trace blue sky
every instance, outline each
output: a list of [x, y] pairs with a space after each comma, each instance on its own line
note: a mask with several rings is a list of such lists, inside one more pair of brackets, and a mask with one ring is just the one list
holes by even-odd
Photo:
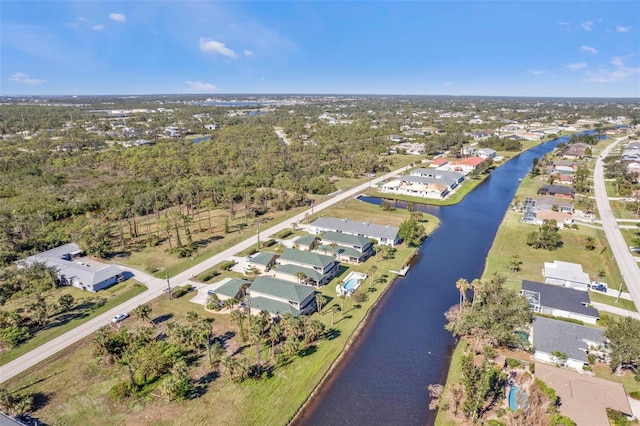
[[196, 1], [12, 1], [0, 0], [0, 95], [211, 93], [298, 93], [622, 97], [640, 97], [640, 1], [392, 1], [236, 1], [218, 2]]

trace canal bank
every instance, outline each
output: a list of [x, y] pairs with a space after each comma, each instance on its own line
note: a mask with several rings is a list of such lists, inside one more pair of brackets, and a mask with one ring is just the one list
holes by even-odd
[[[442, 221], [439, 229], [423, 243], [406, 278], [398, 278], [383, 296], [349, 349], [329, 374], [293, 422], [300, 425], [343, 424], [432, 424], [436, 413], [427, 411], [430, 399], [426, 388], [429, 384], [444, 383], [455, 341], [444, 328], [445, 323], [444, 312], [458, 301], [458, 292], [454, 284], [458, 278], [472, 279], [481, 276], [486, 256], [502, 218], [512, 199], [520, 179], [529, 171], [534, 157], [540, 157], [560, 143], [568, 141], [568, 136], [538, 146], [517, 156], [495, 171], [459, 204], [445, 207], [414, 205], [414, 210], [436, 215]], [[364, 199], [377, 204], [381, 199]]]

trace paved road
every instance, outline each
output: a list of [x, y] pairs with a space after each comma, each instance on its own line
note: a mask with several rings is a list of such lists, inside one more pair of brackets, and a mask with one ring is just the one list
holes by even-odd
[[[0, 383], [5, 381], [24, 371], [92, 333], [109, 322], [117, 314], [123, 312], [129, 312], [139, 305], [147, 303], [163, 294], [167, 287], [166, 280], [153, 277], [141, 271], [125, 266], [120, 266], [125, 270], [132, 272], [136, 280], [146, 285], [148, 290], [112, 309], [52, 340], [33, 350], [0, 368]], [[292, 223], [302, 221], [306, 214], [310, 215], [340, 202], [348, 198], [356, 196], [365, 191], [370, 187], [388, 178], [405, 172], [406, 166], [360, 185], [350, 190], [337, 192], [335, 196], [293, 217], [267, 229], [260, 230], [261, 235], [269, 236], [290, 227]], [[214, 256], [171, 278], [170, 283], [172, 287], [186, 284], [192, 277], [200, 274], [240, 252], [256, 244], [259, 236], [255, 235], [236, 245]]]
[[[603, 228], [613, 255], [616, 260], [626, 286], [636, 306], [640, 308], [640, 269], [633, 255], [630, 251], [621, 233], [620, 228], [612, 211], [607, 197], [604, 179], [604, 164], [603, 160], [616, 145], [627, 138], [618, 138], [616, 141], [605, 148], [599, 157], [596, 162], [594, 173], [594, 190], [596, 203], [600, 216]], [[609, 283], [612, 287], [616, 287], [618, 283]]]
[[640, 313], [631, 311], [606, 304], [595, 302], [591, 302], [592, 306], [599, 311], [604, 312], [615, 314], [621, 316], [625, 316], [634, 318], [640, 320]]

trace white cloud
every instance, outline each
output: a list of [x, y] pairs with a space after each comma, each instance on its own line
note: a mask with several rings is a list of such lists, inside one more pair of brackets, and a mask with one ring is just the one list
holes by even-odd
[[46, 83], [46, 80], [42, 79], [38, 79], [30, 77], [27, 73], [17, 72], [12, 75], [11, 74], [10, 80], [13, 81], [24, 84], [33, 85], [38, 85]]
[[78, 17], [77, 20], [86, 22], [89, 20], [85, 17]]
[[530, 69], [529, 72], [534, 75], [539, 75], [548, 73], [548, 70]]
[[111, 19], [113, 21], [121, 23], [125, 23], [126, 21], [126, 17], [124, 14], [118, 13], [110, 13], [109, 15], [109, 19]]
[[572, 70], [578, 70], [586, 68], [588, 66], [587, 63], [581, 62], [577, 62], [579, 63], [574, 63], [566, 65], [566, 68], [568, 68]]
[[448, 81], [443, 84], [446, 86], [450, 86], [454, 85], [454, 82], [450, 81]]
[[592, 27], [593, 27], [594, 23], [593, 21], [586, 21], [581, 23], [581, 27], [586, 31], [591, 31]]
[[596, 48], [584, 45], [582, 47], [581, 45], [581, 50], [591, 54], [597, 54], [598, 52], [598, 50]]
[[631, 28], [630, 26], [617, 26], [616, 29], [617, 32], [621, 33], [625, 33], [630, 32]]
[[199, 46], [201, 51], [205, 53], [209, 53], [218, 54], [231, 58], [235, 58], [237, 57], [236, 53], [232, 50], [226, 47], [225, 44], [214, 40], [206, 39], [201, 37], [199, 40]]
[[105, 25], [97, 24], [99, 25], [94, 25], [90, 28], [93, 30], [100, 31], [105, 29], [106, 27]]
[[193, 81], [187, 80], [189, 81], [185, 81], [185, 82], [189, 87], [192, 91], [204, 92], [217, 90], [217, 87], [211, 83], [207, 83], [199, 81]]
[[243, 53], [244, 53], [244, 56], [249, 57], [253, 56], [254, 52], [251, 50], [249, 50], [245, 49]]
[[629, 57], [626, 58], [622, 57], [613, 57], [611, 60], [611, 64], [613, 65], [613, 69], [608, 69], [602, 68], [595, 72], [587, 71], [586, 73], [588, 81], [601, 83], [625, 81], [631, 77], [640, 76], [640, 67], [630, 67], [626, 66], [625, 62]]

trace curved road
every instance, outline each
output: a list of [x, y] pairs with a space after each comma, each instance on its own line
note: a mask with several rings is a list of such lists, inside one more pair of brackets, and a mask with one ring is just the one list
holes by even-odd
[[[604, 177], [604, 164], [603, 160], [616, 145], [627, 138], [626, 137], [618, 139], [613, 143], [606, 147], [596, 161], [594, 173], [594, 188], [596, 204], [601, 217], [602, 227], [604, 231], [627, 288], [637, 308], [640, 308], [640, 269], [637, 263], [624, 240], [617, 222], [612, 212], [606, 192]], [[614, 289], [617, 283], [611, 283]]]
[[[132, 272], [136, 280], [147, 286], [148, 290], [108, 311], [86, 322], [14, 360], [0, 367], [0, 383], [6, 381], [92, 333], [101, 327], [110, 323], [111, 318], [119, 313], [132, 311], [135, 307], [148, 302], [162, 295], [168, 286], [166, 280], [157, 278], [138, 270], [121, 265], [122, 269]], [[350, 197], [354, 197], [374, 185], [390, 177], [398, 175], [407, 170], [406, 166], [369, 181], [347, 191], [339, 192], [333, 197], [293, 217], [260, 232], [265, 235], [272, 235], [286, 228], [290, 227], [292, 223], [301, 221], [307, 215], [322, 210]], [[185, 271], [174, 276], [170, 280], [172, 286], [185, 284], [191, 277], [198, 275], [257, 243], [259, 235], [248, 238], [242, 242], [211, 257]]]

